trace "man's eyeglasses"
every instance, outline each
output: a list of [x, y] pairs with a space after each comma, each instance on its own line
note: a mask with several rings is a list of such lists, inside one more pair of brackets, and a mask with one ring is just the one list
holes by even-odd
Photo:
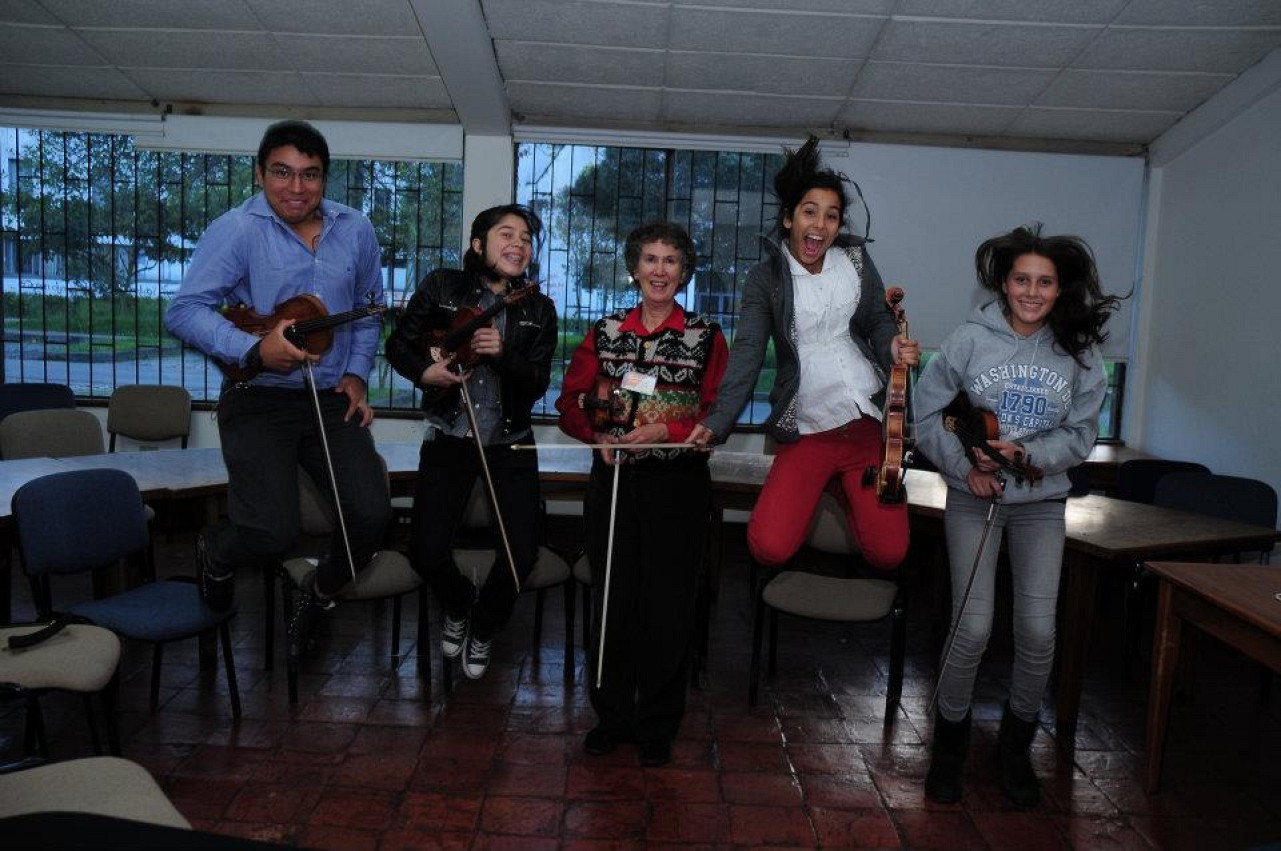
[[323, 179], [323, 171], [318, 168], [309, 168], [299, 171], [285, 165], [275, 164], [266, 168], [266, 173], [276, 180], [283, 183], [291, 183], [297, 176], [304, 184], [315, 184]]

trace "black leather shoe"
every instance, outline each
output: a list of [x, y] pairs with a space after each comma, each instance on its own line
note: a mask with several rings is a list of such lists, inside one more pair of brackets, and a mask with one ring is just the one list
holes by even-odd
[[641, 765], [647, 767], [655, 767], [665, 765], [671, 761], [671, 743], [667, 741], [647, 740], [638, 744]]
[[587, 733], [584, 742], [584, 746], [587, 753], [594, 756], [600, 756], [613, 752], [619, 743], [616, 737], [606, 730], [598, 726]]

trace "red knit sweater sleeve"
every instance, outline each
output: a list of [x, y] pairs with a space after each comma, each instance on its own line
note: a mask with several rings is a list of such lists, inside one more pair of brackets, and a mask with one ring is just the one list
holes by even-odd
[[584, 339], [574, 353], [562, 381], [562, 392], [555, 405], [560, 414], [558, 424], [564, 433], [586, 443], [594, 442], [595, 433], [588, 412], [580, 407], [578, 401], [580, 394], [592, 392], [599, 366], [593, 330], [589, 330]]

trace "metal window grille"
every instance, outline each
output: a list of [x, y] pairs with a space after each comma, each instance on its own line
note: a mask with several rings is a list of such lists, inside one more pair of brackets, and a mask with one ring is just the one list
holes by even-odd
[[[778, 209], [771, 183], [783, 156], [774, 154], [527, 143], [517, 147], [517, 198], [539, 212], [546, 228], [537, 271], [560, 310], [561, 346], [553, 365], [552, 389], [535, 410], [535, 414], [551, 414], [563, 373], [573, 352], [595, 320], [615, 309], [634, 305], [637, 300], [624, 263], [623, 251], [627, 234], [638, 225], [657, 219], [668, 219], [688, 229], [697, 251], [693, 279], [678, 299], [682, 306], [718, 322], [732, 340], [739, 295], [747, 271], [762, 258], [759, 237], [771, 228]], [[772, 355], [763, 372], [757, 396], [741, 417], [744, 423], [759, 423], [768, 411], [765, 398], [772, 381]]]
[[[214, 401], [222, 376], [203, 354], [185, 347], [163, 329], [163, 311], [179, 285], [192, 250], [211, 220], [254, 194], [253, 157], [137, 150], [129, 136], [29, 130], [0, 127], [0, 275], [4, 281], [0, 313], [4, 329], [3, 373], [5, 381], [51, 381], [68, 384], [81, 398], [107, 398], [117, 384], [164, 383], [185, 385], [196, 400]], [[384, 283], [393, 315], [427, 269], [459, 263], [462, 169], [458, 164], [334, 160], [326, 186], [326, 196], [363, 211], [373, 223], [382, 249]], [[372, 401], [382, 408], [416, 408], [416, 391], [380, 358], [369, 388]]]

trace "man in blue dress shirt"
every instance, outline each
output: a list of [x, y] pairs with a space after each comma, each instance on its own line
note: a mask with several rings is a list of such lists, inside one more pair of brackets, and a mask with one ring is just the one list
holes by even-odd
[[198, 243], [179, 290], [165, 314], [167, 327], [178, 337], [209, 355], [238, 377], [224, 381], [217, 408], [221, 447], [229, 475], [228, 520], [203, 530], [197, 542], [200, 589], [208, 605], [219, 611], [232, 606], [234, 570], [248, 564], [273, 565], [289, 552], [300, 532], [299, 466], [327, 493], [330, 478], [304, 361], [310, 362], [350, 545], [351, 563], [341, 536], [336, 533], [328, 556], [299, 588], [287, 625], [291, 661], [307, 650], [317, 614], [327, 609], [355, 570], [367, 563], [383, 539], [390, 511], [386, 480], [368, 428], [374, 417], [367, 398], [367, 382], [379, 343], [379, 319], [372, 315], [333, 327], [333, 345], [316, 355], [294, 343], [285, 332], [297, 320], [281, 319], [260, 336], [242, 329], [223, 315], [226, 308], [242, 306], [269, 317], [283, 301], [299, 296], [315, 297], [329, 316], [383, 303], [379, 249], [372, 225], [361, 212], [323, 197], [329, 162], [328, 143], [314, 127], [302, 121], [282, 121], [267, 128], [258, 151], [254, 178], [263, 191], [213, 221]]

